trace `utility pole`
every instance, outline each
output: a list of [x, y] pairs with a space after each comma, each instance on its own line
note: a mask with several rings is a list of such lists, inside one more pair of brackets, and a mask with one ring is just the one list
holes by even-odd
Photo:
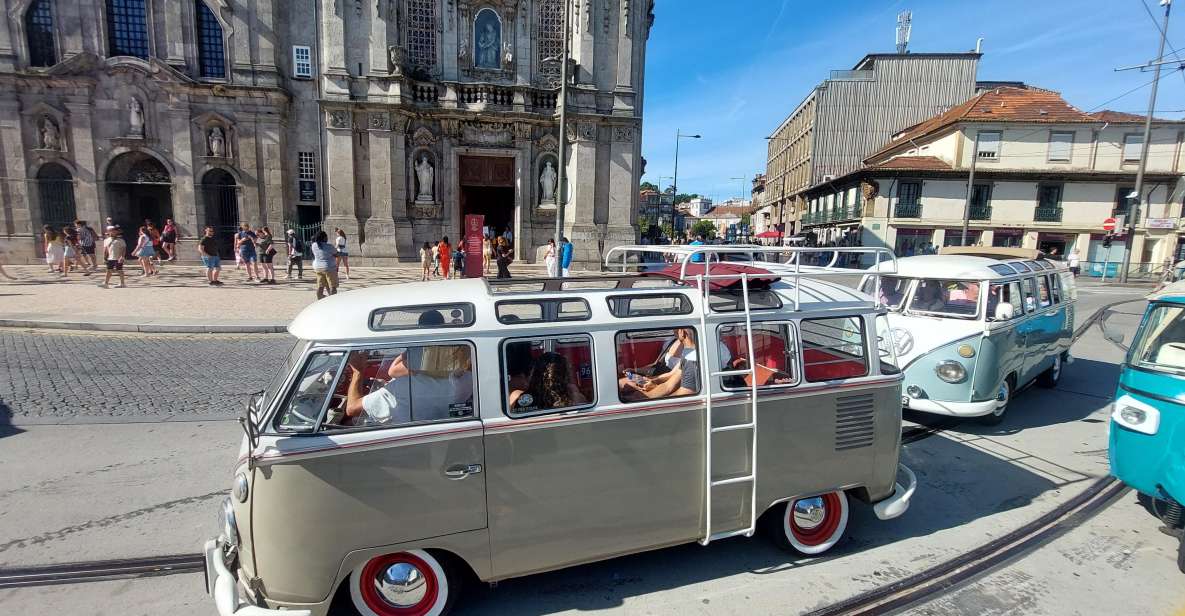
[[557, 180], [557, 207], [554, 234], [554, 241], [556, 246], [560, 248], [563, 235], [563, 226], [567, 196], [566, 183], [566, 170], [565, 153], [567, 145], [567, 133], [566, 114], [569, 58], [570, 2], [564, 2], [564, 17], [562, 53], [560, 57], [561, 67], [560, 73], [561, 81], [558, 101], [559, 107], [559, 136]]
[[970, 211], [973, 195], [976, 166], [978, 155], [979, 131], [977, 130], [975, 135], [973, 147], [971, 152], [972, 158], [970, 166], [970, 170], [966, 193], [964, 212], [962, 226], [961, 246], [967, 246], [968, 227], [970, 216]]
[[1126, 284], [1131, 262], [1131, 255], [1134, 245], [1135, 225], [1138, 220], [1141, 206], [1144, 177], [1146, 169], [1151, 136], [1151, 124], [1156, 102], [1158, 86], [1166, 41], [1171, 5], [1171, 0], [1160, 0], [1164, 10], [1163, 24], [1160, 29], [1161, 34], [1149, 99], [1148, 110], [1145, 118], [1140, 157], [1134, 189], [1130, 199], [1125, 225], [1126, 229], [1123, 258], [1119, 275], [1119, 282]]

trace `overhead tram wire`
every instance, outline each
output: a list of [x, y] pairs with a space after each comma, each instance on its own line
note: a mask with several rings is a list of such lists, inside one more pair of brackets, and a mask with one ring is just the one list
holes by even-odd
[[[1159, 33], [1163, 35], [1166, 43], [1172, 52], [1172, 55], [1176, 56], [1177, 60], [1185, 64], [1185, 60], [1182, 59], [1181, 55], [1168, 39], [1168, 36], [1148, 6], [1146, 0], [1141, 0], [1141, 3], [1146, 13], [1157, 29]], [[1185, 83], [1185, 70], [1181, 73], [1182, 75], [1183, 83]]]

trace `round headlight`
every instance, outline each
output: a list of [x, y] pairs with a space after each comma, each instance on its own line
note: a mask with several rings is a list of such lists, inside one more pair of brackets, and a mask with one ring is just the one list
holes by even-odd
[[899, 356], [907, 354], [911, 351], [914, 345], [914, 339], [908, 330], [898, 327], [894, 327], [889, 331], [894, 347], [895, 353]]
[[959, 355], [964, 358], [971, 358], [975, 356], [976, 351], [971, 345], [967, 344], [962, 344], [956, 349]]
[[924, 393], [919, 386], [915, 385], [909, 385], [906, 389], [908, 395], [913, 398], [917, 399], [922, 397]]
[[1147, 414], [1144, 410], [1128, 406], [1126, 406], [1120, 410], [1120, 416], [1124, 421], [1133, 426], [1143, 424], [1147, 419]]
[[240, 472], [235, 475], [232, 491], [232, 494], [239, 503], [246, 502], [248, 495], [249, 484], [248, 479], [245, 473]]
[[239, 542], [239, 535], [233, 505], [229, 497], [223, 501], [222, 506], [221, 519], [222, 533], [226, 540], [228, 545], [232, 547], [238, 546]]
[[965, 379], [967, 373], [965, 367], [959, 362], [952, 360], [948, 360], [939, 363], [935, 369], [937, 376], [944, 381], [951, 383], [957, 383]]

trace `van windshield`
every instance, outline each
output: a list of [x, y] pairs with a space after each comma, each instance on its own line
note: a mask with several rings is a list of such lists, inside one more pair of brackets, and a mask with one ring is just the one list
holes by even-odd
[[978, 315], [980, 285], [979, 281], [968, 281], [933, 279], [922, 279], [917, 285], [908, 306], [908, 311], [958, 318], [975, 319]]
[[861, 291], [867, 294], [876, 296], [881, 304], [886, 305], [890, 310], [899, 311], [905, 299], [909, 286], [913, 279], [895, 276], [880, 276], [880, 292], [876, 294], [875, 289], [877, 277], [869, 276], [861, 286]]
[[1165, 303], [1154, 306], [1149, 312], [1144, 326], [1131, 350], [1131, 365], [1138, 368], [1177, 375], [1185, 377], [1185, 306]]

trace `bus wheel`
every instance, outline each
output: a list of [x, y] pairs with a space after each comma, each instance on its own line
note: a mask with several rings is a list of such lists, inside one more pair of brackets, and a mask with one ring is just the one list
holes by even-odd
[[1010, 401], [1014, 383], [1012, 376], [1010, 374], [1001, 384], [997, 392], [996, 405], [992, 413], [982, 416], [978, 418], [981, 423], [985, 425], [997, 425], [1003, 421]]
[[847, 496], [842, 490], [817, 496], [794, 500], [783, 505], [778, 519], [780, 523], [773, 530], [776, 543], [783, 549], [806, 555], [817, 555], [829, 550], [841, 539], [846, 529], [849, 517], [849, 505]]
[[1052, 366], [1040, 375], [1037, 380], [1037, 384], [1044, 388], [1053, 388], [1057, 386], [1060, 380], [1061, 371], [1063, 366], [1062, 357], [1060, 353], [1054, 357], [1054, 362]]
[[439, 616], [449, 611], [458, 590], [441, 562], [426, 551], [420, 550], [411, 550], [375, 557], [353, 571], [350, 582], [350, 592], [353, 605], [362, 616]]

